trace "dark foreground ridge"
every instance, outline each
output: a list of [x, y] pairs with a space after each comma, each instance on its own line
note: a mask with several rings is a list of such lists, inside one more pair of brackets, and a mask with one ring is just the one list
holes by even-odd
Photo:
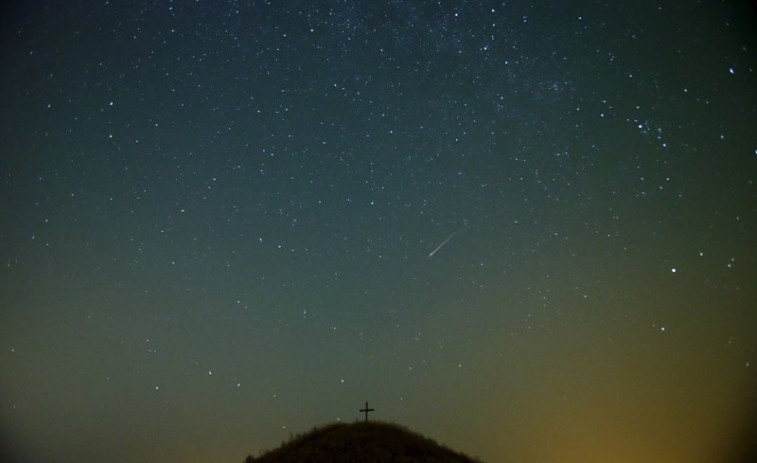
[[480, 463], [479, 461], [440, 445], [434, 441], [398, 425], [372, 421], [374, 422], [347, 424], [333, 424], [315, 428], [309, 432], [298, 436], [276, 449], [264, 453], [256, 458], [248, 456], [244, 463], [268, 463], [291, 462], [324, 463], [458, 463]]

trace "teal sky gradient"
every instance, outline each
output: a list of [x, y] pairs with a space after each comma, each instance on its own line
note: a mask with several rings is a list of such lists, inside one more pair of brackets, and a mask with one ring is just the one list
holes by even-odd
[[0, 445], [10, 461], [235, 462], [326, 422], [359, 420], [366, 399], [376, 410], [371, 417], [398, 423], [486, 462], [734, 462], [754, 427], [757, 323], [757, 89], [754, 11], [743, 2], [637, 2], [632, 5], [579, 0], [537, 7], [528, 2], [396, 2], [18, 2], [2, 11], [0, 106]]

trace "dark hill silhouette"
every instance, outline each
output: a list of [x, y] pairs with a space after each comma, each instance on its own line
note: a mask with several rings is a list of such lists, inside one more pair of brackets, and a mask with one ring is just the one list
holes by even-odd
[[279, 463], [283, 462], [324, 463], [474, 463], [479, 461], [440, 445], [432, 440], [394, 424], [373, 421], [364, 423], [344, 424], [333, 424], [313, 429], [309, 432], [298, 436], [276, 449], [270, 450], [257, 457], [248, 456], [244, 463]]

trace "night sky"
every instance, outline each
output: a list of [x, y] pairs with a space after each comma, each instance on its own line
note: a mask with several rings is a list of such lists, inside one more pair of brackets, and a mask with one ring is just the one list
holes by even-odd
[[0, 444], [21, 462], [237, 462], [321, 424], [359, 420], [366, 399], [375, 410], [370, 418], [395, 422], [489, 463], [728, 462], [748, 436], [757, 405], [757, 31], [754, 9], [741, 1], [537, 2], [517, 1], [99, 1], [18, 1], [0, 10], [0, 258]]

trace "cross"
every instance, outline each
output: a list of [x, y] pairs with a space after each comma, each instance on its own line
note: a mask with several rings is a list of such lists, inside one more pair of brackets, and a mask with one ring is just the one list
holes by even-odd
[[368, 408], [368, 403], [366, 400], [365, 406], [366, 407], [358, 411], [365, 413], [365, 422], [369, 421], [368, 420], [368, 413], [376, 410], [372, 408]]

